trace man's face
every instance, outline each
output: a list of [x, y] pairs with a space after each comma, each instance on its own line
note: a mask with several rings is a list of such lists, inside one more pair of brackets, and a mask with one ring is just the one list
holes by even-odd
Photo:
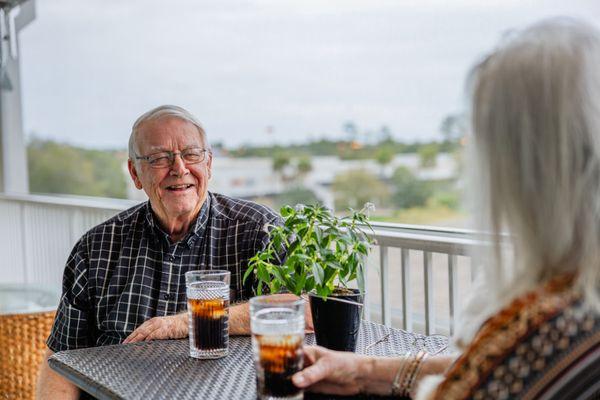
[[[168, 225], [183, 221], [189, 221], [196, 217], [206, 198], [208, 182], [211, 175], [212, 156], [207, 152], [204, 161], [194, 164], [186, 164], [179, 155], [175, 155], [173, 166], [161, 168], [154, 168], [144, 160], [139, 160], [135, 163], [129, 161], [129, 170], [136, 187], [145, 191], [149, 198], [152, 208], [162, 222]], [[174, 117], [164, 117], [144, 123], [139, 127], [136, 138], [136, 151], [138, 156], [146, 156], [165, 151], [179, 152], [192, 148], [205, 148], [197, 127], [191, 123]]]

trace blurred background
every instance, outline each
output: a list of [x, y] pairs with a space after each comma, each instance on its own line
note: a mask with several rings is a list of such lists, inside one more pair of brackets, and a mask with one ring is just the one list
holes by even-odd
[[253, 1], [141, 0], [15, 0], [2, 2], [0, 30], [4, 31], [0, 60], [0, 87], [3, 182], [0, 189], [0, 250], [4, 255], [0, 281], [42, 284], [59, 290], [65, 259], [76, 240], [91, 226], [146, 198], [143, 192], [134, 188], [126, 170], [126, 149], [132, 123], [144, 112], [163, 103], [181, 105], [202, 120], [214, 150], [213, 175], [209, 190], [261, 202], [277, 209], [283, 204], [320, 202], [343, 214], [348, 207], [360, 208], [367, 200], [377, 205], [372, 217], [376, 222], [381, 244], [369, 261], [370, 317], [396, 326], [445, 332], [467, 293], [476, 268], [469, 263], [469, 212], [464, 197], [465, 148], [468, 127], [466, 79], [469, 71], [504, 35], [544, 18], [570, 15], [600, 27], [600, 6], [597, 0], [471, 0], [371, 1], [257, 0]]
[[560, 15], [580, 17], [598, 25], [600, 6], [597, 1], [511, 1], [437, 0], [415, 1], [277, 1], [115, 0], [38, 0], [35, 20], [21, 32], [21, 55], [24, 131], [27, 142], [30, 192], [56, 193], [142, 200], [145, 195], [133, 187], [125, 169], [127, 141], [133, 121], [146, 110], [167, 102], [185, 107], [202, 120], [215, 151], [214, 170], [210, 190], [263, 202], [277, 208], [283, 204], [320, 201], [340, 211], [372, 201], [376, 206], [375, 220], [463, 227], [467, 216], [462, 201], [463, 148], [467, 126], [465, 84], [468, 71], [503, 35], [540, 19]]

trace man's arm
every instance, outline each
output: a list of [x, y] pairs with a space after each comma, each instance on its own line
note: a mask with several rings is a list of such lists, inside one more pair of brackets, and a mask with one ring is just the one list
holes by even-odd
[[39, 400], [54, 399], [71, 400], [75, 400], [79, 398], [80, 392], [79, 388], [55, 372], [50, 369], [47, 359], [54, 354], [50, 349], [47, 349], [42, 362], [40, 366], [40, 370], [38, 375], [36, 391], [36, 399]]
[[[188, 312], [186, 311], [177, 315], [162, 317], [155, 317], [146, 321], [133, 331], [123, 342], [124, 344], [150, 340], [169, 339], [176, 339], [188, 337]], [[231, 306], [229, 310], [229, 331], [231, 335], [250, 335], [250, 329], [249, 307], [248, 303], [244, 303]]]

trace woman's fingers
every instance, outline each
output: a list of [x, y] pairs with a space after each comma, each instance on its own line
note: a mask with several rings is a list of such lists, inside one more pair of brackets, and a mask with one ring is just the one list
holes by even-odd
[[292, 378], [294, 384], [299, 387], [302, 388], [312, 385], [331, 375], [330, 367], [331, 363], [329, 362], [327, 358], [320, 358], [315, 362], [311, 365], [303, 370], [295, 374]]

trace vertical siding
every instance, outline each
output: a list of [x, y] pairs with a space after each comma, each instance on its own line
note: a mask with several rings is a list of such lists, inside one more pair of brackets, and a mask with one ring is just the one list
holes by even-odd
[[56, 289], [60, 288], [65, 262], [74, 244], [89, 229], [116, 214], [120, 210], [103, 209], [60, 204], [50, 204], [42, 202], [0, 199], [0, 254], [4, 255], [0, 261], [0, 283], [28, 283], [46, 285]]
[[21, 210], [22, 205], [16, 202], [8, 202], [0, 201], [0, 254], [2, 255], [0, 259], [0, 283], [26, 283], [23, 240], [24, 238], [23, 225], [21, 219], [22, 215]]

